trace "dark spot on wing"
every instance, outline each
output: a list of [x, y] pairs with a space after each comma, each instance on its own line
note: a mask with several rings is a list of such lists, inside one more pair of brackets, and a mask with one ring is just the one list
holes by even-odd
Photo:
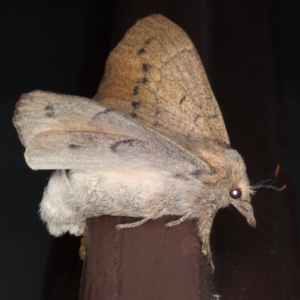
[[52, 105], [48, 105], [44, 107], [44, 109], [46, 112], [45, 116], [49, 117], [50, 118], [55, 118], [56, 116], [55, 110], [53, 106]]
[[179, 173], [175, 173], [177, 174], [174, 174], [174, 177], [178, 179], [188, 180], [188, 178], [184, 175]]
[[139, 56], [143, 56], [146, 52], [147, 51], [143, 48], [139, 49], [137, 53]]
[[191, 172], [190, 171], [190, 175], [194, 176], [198, 176], [202, 174], [203, 172], [203, 170], [199, 169], [197, 169], [195, 170]]
[[133, 95], [138, 95], [139, 93], [139, 87], [137, 86], [136, 85], [133, 89]]
[[68, 170], [65, 170], [66, 177], [69, 179], [70, 179], [70, 170], [66, 169]]
[[146, 40], [145, 39], [144, 45], [149, 45], [152, 39], [150, 38]]
[[80, 145], [72, 144], [71, 144], [67, 146], [70, 147], [68, 148], [75, 150], [77, 150], [81, 148], [81, 146]]
[[111, 112], [116, 111], [112, 108], [108, 108], [101, 113], [106, 113], [104, 114]]
[[55, 118], [56, 114], [55, 116], [55, 112], [47, 112], [45, 115], [50, 118]]
[[160, 125], [158, 121], [157, 120], [153, 122], [153, 126], [159, 126]]
[[134, 118], [138, 118], [138, 115], [135, 113], [131, 113], [131, 117]]
[[137, 80], [137, 83], [141, 83], [144, 84], [148, 83], [148, 78], [147, 77], [143, 77], [143, 78]]
[[53, 111], [54, 109], [55, 108], [51, 105], [48, 105], [44, 107], [44, 110], [49, 111]]
[[218, 115], [217, 114], [210, 116], [203, 115], [197, 114], [194, 119], [194, 122], [197, 122], [199, 118], [212, 119], [218, 118]]
[[103, 111], [98, 113], [97, 115], [101, 114], [105, 114], [115, 111], [113, 108], [108, 108]]
[[131, 105], [133, 109], [138, 109], [140, 105], [140, 102], [136, 101], [132, 102], [131, 101]]
[[147, 63], [143, 63], [142, 66], [142, 71], [145, 72], [149, 72], [151, 68], [151, 66]]
[[126, 140], [125, 140], [117, 142], [110, 147], [113, 152], [116, 152], [118, 147], [125, 144], [131, 146], [133, 146], [141, 141], [133, 139], [128, 139]]
[[180, 99], [179, 104], [181, 104], [186, 100], [186, 96], [184, 96]]
[[103, 111], [96, 113], [93, 118], [96, 118], [102, 114], [105, 114], [115, 111], [113, 108], [108, 108]]

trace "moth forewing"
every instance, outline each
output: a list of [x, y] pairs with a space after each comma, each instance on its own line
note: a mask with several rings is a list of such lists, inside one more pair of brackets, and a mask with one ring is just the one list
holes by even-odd
[[[14, 119], [15, 124], [19, 127], [19, 134], [25, 142], [26, 148], [25, 154], [27, 163], [34, 169], [99, 169], [106, 170], [155, 169], [186, 173], [198, 169], [205, 171], [210, 171], [209, 165], [170, 139], [148, 128], [117, 111], [103, 106], [95, 101], [81, 97], [69, 96], [46, 92], [36, 91], [21, 97]], [[53, 114], [49, 117], [47, 108], [51, 105]]]
[[192, 42], [185, 31], [162, 15], [152, 15], [152, 16], [139, 20], [125, 35], [121, 41], [111, 53], [107, 62], [104, 76], [95, 99], [106, 105], [113, 107], [136, 119], [145, 125], [169, 137], [182, 138], [207, 139], [223, 146], [230, 146], [229, 139], [220, 109], [212, 91], [200, 58]]

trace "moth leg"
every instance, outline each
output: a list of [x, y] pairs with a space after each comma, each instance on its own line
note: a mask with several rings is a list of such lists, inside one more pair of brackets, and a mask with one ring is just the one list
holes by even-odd
[[78, 250], [79, 254], [79, 258], [82, 260], [84, 260], [86, 255], [87, 239], [87, 238], [85, 235], [81, 237], [80, 242], [80, 246]]
[[212, 270], [214, 270], [214, 265], [212, 259], [212, 254], [210, 246], [210, 233], [213, 222], [214, 217], [216, 213], [216, 209], [215, 205], [212, 205], [205, 208], [201, 211], [201, 213], [198, 224], [198, 232], [202, 242], [202, 253], [207, 256], [209, 262], [211, 266]]
[[182, 223], [183, 222], [188, 219], [188, 218], [191, 214], [193, 212], [188, 212], [188, 213], [180, 218], [180, 219], [166, 223], [165, 226], [166, 227], [171, 228]]
[[211, 266], [213, 272], [215, 268], [212, 258], [212, 254], [210, 246], [210, 235], [207, 235], [202, 238], [201, 237], [202, 243], [202, 253], [205, 255], [207, 255], [207, 258]]
[[82, 260], [84, 260], [86, 255], [87, 239], [87, 225], [85, 225], [84, 232], [83, 232], [81, 237], [80, 240], [80, 246], [78, 250], [79, 254], [79, 258]]
[[117, 225], [116, 227], [118, 230], [122, 229], [131, 228], [139, 226], [143, 224], [152, 218], [148, 217], [147, 217], [139, 221], [130, 223], [122, 224]]
[[163, 207], [160, 207], [159, 209], [150, 215], [139, 221], [125, 224], [120, 224], [115, 227], [119, 230], [122, 229], [131, 228], [139, 226], [143, 224], [151, 219], [155, 218], [163, 209]]

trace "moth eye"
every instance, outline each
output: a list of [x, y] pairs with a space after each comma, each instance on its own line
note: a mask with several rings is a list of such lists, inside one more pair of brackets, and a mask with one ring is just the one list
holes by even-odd
[[229, 192], [231, 193], [229, 193], [231, 198], [236, 199], [240, 198], [242, 194], [241, 190], [239, 189], [234, 189]]

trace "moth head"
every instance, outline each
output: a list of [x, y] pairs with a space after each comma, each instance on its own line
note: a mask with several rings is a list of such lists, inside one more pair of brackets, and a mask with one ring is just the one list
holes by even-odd
[[225, 177], [225, 179], [228, 183], [226, 187], [225, 195], [223, 196], [227, 197], [229, 203], [233, 205], [247, 220], [247, 221], [252, 227], [256, 227], [256, 222], [253, 211], [253, 208], [251, 204], [251, 199], [254, 193], [254, 191], [251, 187], [246, 171], [246, 167], [244, 162], [242, 158], [238, 152], [232, 149], [228, 149], [230, 150], [226, 150], [227, 157], [226, 162], [227, 166], [225, 169], [227, 171], [225, 176], [228, 176], [228, 181]]
[[255, 191], [251, 187], [246, 171], [246, 167], [243, 159], [237, 151], [232, 149], [228, 149], [207, 143], [207, 147], [204, 151], [198, 152], [199, 156], [211, 166], [212, 172], [210, 179], [216, 187], [215, 191], [218, 190], [219, 203], [219, 207], [225, 207], [231, 204], [245, 217], [250, 225], [254, 227], [257, 225], [254, 217], [253, 210], [251, 203], [251, 198]]
[[277, 191], [281, 191], [286, 188], [286, 184], [280, 188], [275, 187], [271, 185], [272, 181], [278, 176], [279, 170], [279, 165], [276, 169], [274, 173], [271, 178], [257, 183], [257, 184], [250, 186], [250, 184], [246, 172], [246, 167], [242, 158], [237, 151], [230, 149], [225, 152], [227, 152], [227, 165], [228, 163], [232, 166], [229, 168], [228, 164], [225, 170], [231, 170], [225, 173], [229, 180], [230, 185], [227, 191], [228, 193], [229, 203], [233, 205], [247, 220], [250, 225], [254, 227], [256, 226], [256, 222], [254, 217], [253, 210], [251, 203], [251, 198], [255, 193], [256, 189], [264, 187], [271, 188]]

